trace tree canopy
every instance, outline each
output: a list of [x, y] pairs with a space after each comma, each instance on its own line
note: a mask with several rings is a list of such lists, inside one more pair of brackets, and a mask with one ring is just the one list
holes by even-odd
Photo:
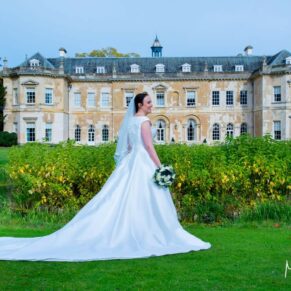
[[115, 48], [111, 47], [107, 47], [107, 48], [98, 49], [92, 50], [92, 51], [88, 53], [84, 52], [78, 53], [75, 54], [75, 57], [118, 57], [116, 58], [125, 57], [140, 57], [140, 55], [136, 53], [125, 53], [117, 52], [119, 51]]

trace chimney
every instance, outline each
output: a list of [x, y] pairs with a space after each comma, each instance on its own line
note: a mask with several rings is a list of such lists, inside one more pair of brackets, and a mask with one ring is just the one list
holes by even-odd
[[59, 51], [59, 56], [62, 57], [66, 57], [67, 52], [65, 48], [60, 48]]
[[244, 49], [244, 51], [246, 56], [248, 56], [252, 55], [253, 51], [253, 47], [250, 45], [248, 46]]

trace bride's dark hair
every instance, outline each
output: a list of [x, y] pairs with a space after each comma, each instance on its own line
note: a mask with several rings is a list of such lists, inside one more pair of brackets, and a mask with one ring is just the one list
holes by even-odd
[[138, 105], [139, 103], [143, 104], [143, 101], [146, 96], [148, 96], [148, 93], [146, 92], [142, 92], [144, 93], [140, 93], [136, 95], [134, 100], [135, 106], [135, 112], [137, 112], [139, 108], [138, 109]]

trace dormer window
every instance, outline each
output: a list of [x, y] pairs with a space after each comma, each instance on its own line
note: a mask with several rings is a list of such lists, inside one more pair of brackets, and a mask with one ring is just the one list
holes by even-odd
[[191, 65], [186, 63], [182, 65], [182, 72], [187, 73], [187, 72], [191, 72]]
[[97, 74], [105, 74], [105, 67], [103, 66], [97, 66], [96, 71]]
[[244, 71], [244, 66], [242, 65], [235, 65], [235, 70], [236, 72], [240, 72]]
[[30, 67], [35, 68], [35, 67], [39, 67], [40, 65], [40, 61], [36, 59], [33, 59], [29, 61], [30, 63]]
[[163, 64], [158, 64], [154, 67], [156, 67], [156, 72], [159, 73], [164, 73], [165, 71], [165, 65]]
[[75, 73], [78, 74], [83, 74], [84, 72], [84, 68], [80, 66], [77, 66], [75, 69]]
[[140, 71], [140, 66], [136, 64], [133, 64], [129, 67], [131, 68], [131, 73], [139, 73]]
[[287, 65], [291, 65], [291, 56], [290, 56], [286, 58], [285, 61]]
[[222, 72], [223, 70], [222, 69], [222, 65], [214, 65], [214, 72]]

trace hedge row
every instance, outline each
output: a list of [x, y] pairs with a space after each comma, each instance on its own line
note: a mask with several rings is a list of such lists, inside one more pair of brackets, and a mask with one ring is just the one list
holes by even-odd
[[15, 145], [17, 145], [17, 134], [13, 132], [12, 133], [4, 131], [5, 132], [0, 132], [0, 146], [5, 147], [9, 147]]
[[[291, 188], [291, 142], [275, 141], [269, 137], [257, 138], [243, 136], [216, 146], [201, 145], [189, 146], [181, 144], [163, 145], [156, 146], [157, 151], [163, 163], [172, 164], [177, 172], [177, 178], [171, 188], [174, 201], [181, 219], [188, 221], [217, 221], [224, 217], [232, 218], [239, 215], [246, 206], [254, 206], [258, 203], [273, 201], [285, 202], [289, 200]], [[53, 147], [45, 144], [29, 144], [19, 147], [13, 147], [10, 152], [8, 171], [14, 187], [12, 197], [16, 207], [28, 209], [42, 207], [53, 209], [72, 207], [77, 209], [81, 207], [98, 192], [114, 169], [113, 155], [115, 150], [115, 144], [103, 145], [97, 147], [81, 146], [76, 146], [69, 141]]]

